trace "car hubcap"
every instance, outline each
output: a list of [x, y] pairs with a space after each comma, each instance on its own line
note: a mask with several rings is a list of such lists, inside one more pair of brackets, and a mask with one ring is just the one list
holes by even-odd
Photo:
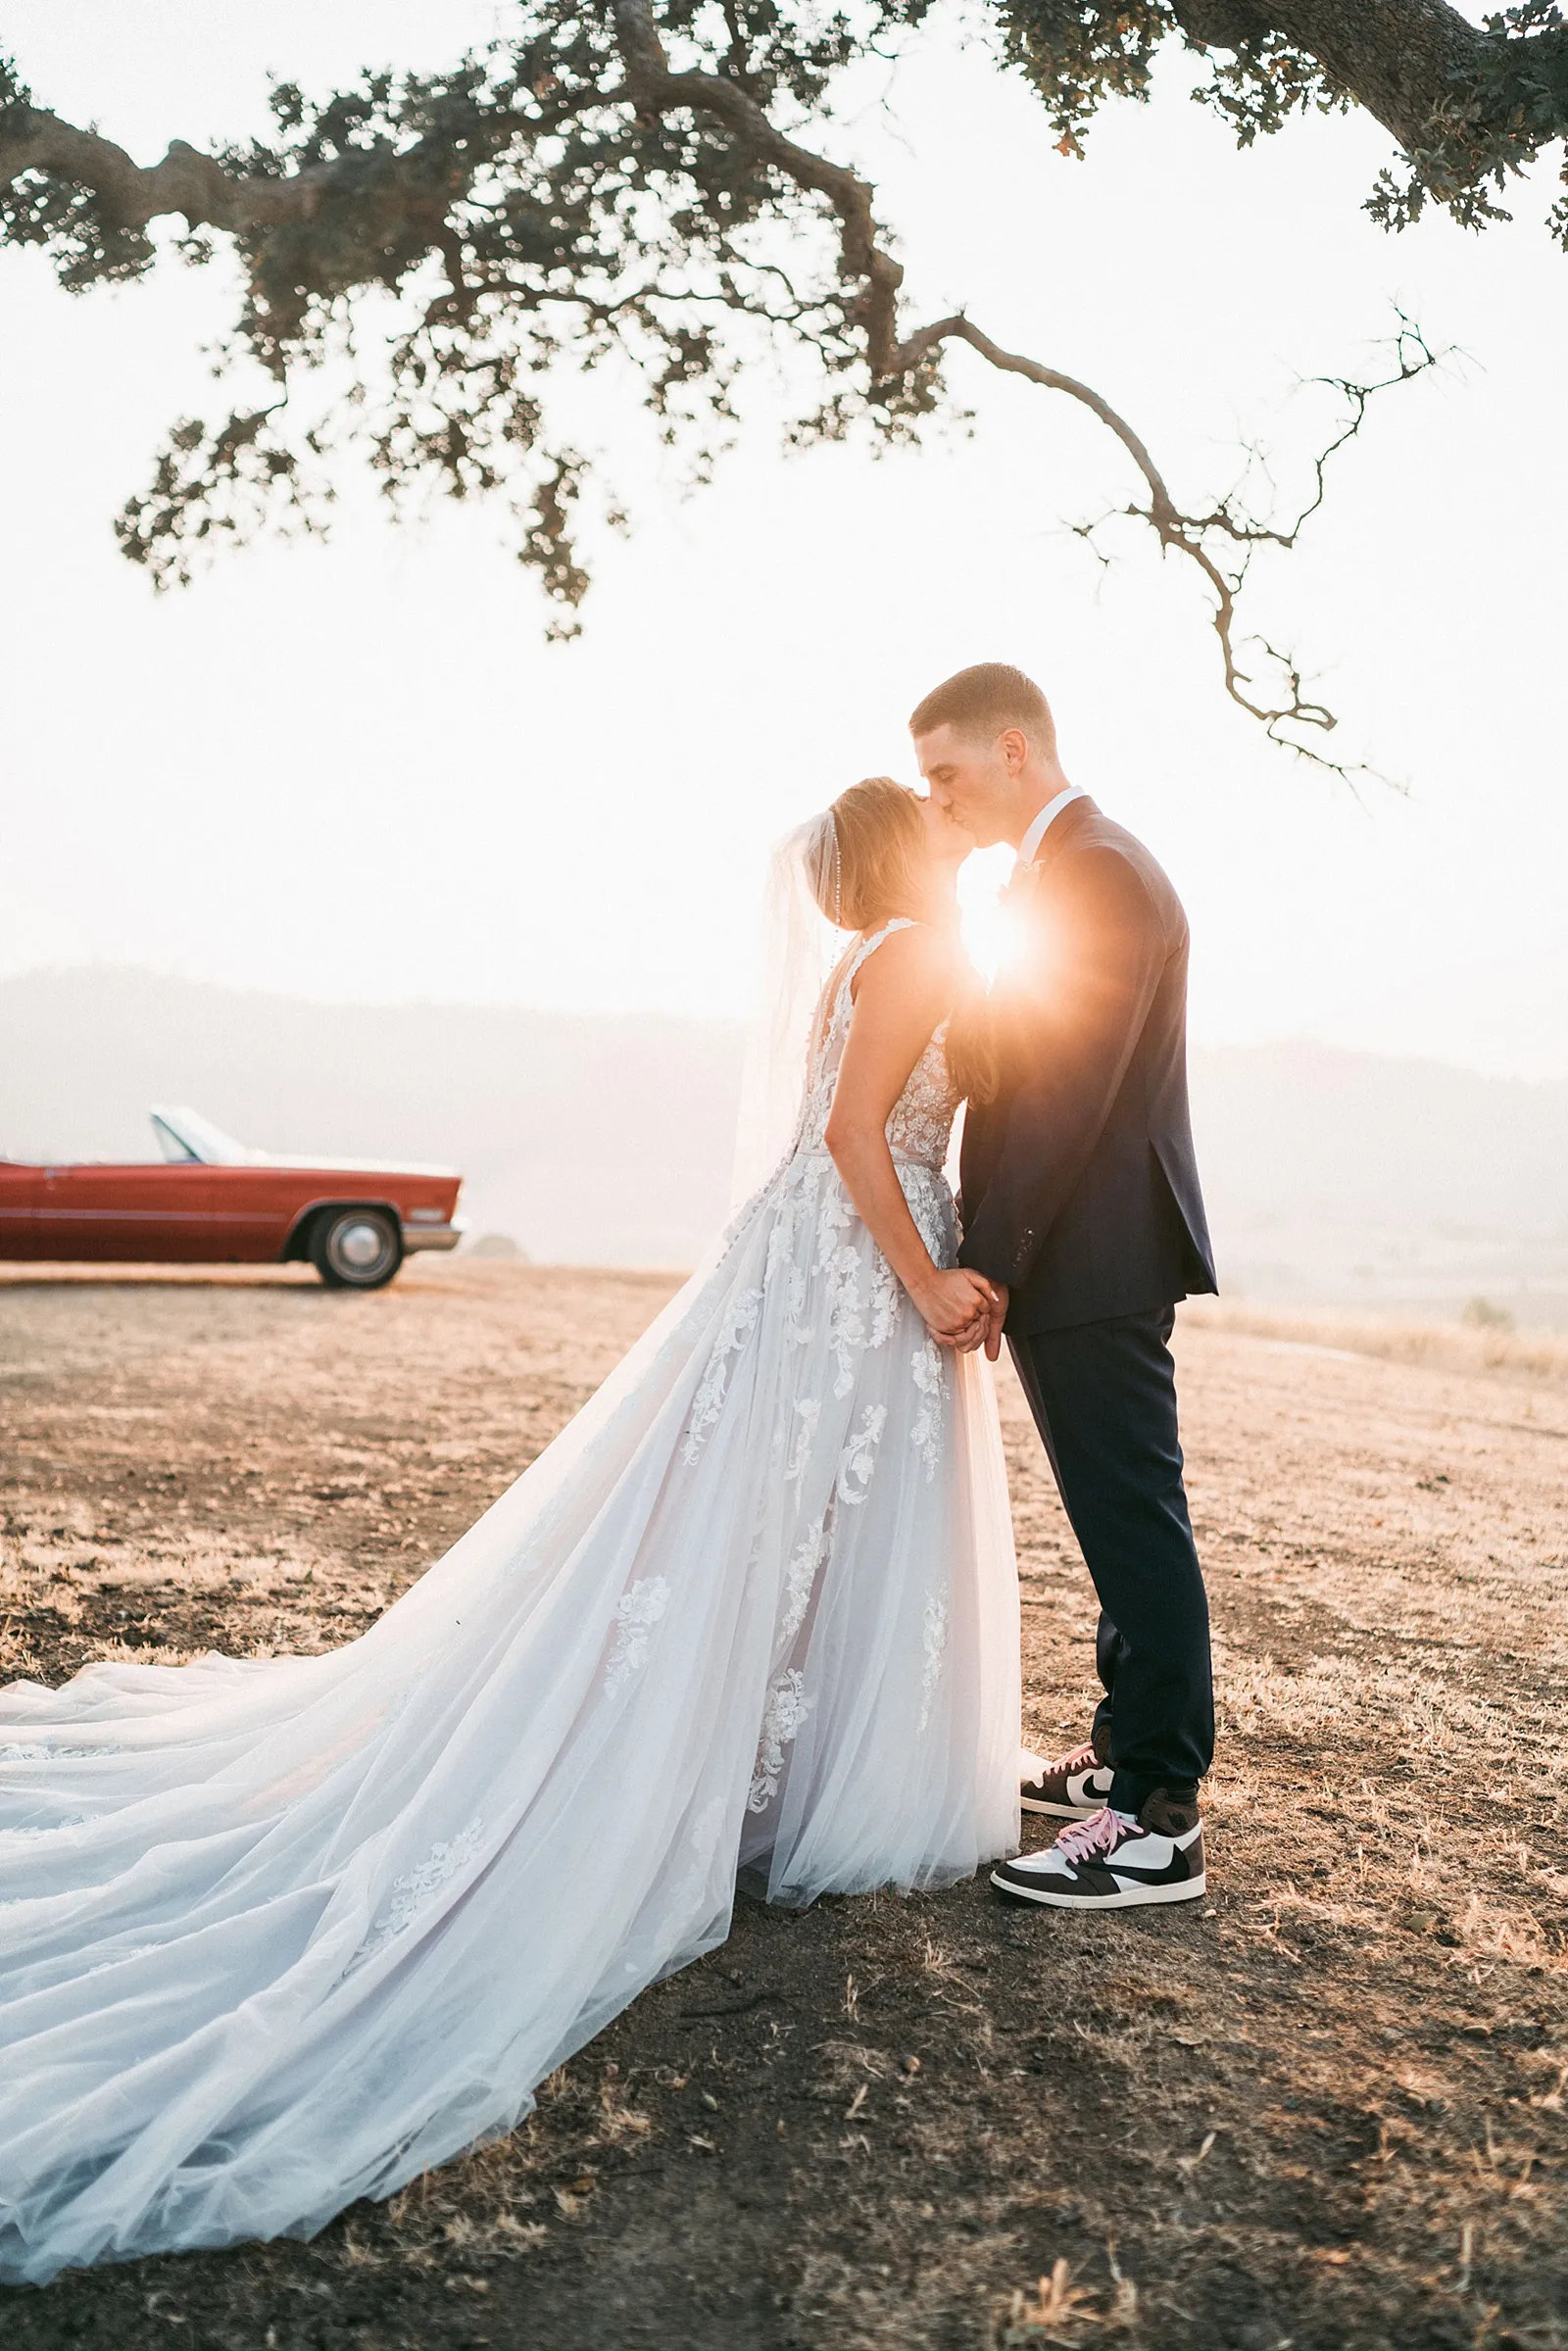
[[355, 1220], [340, 1227], [335, 1237], [335, 1253], [346, 1268], [357, 1273], [370, 1272], [383, 1260], [387, 1252], [386, 1235], [379, 1225], [369, 1220]]

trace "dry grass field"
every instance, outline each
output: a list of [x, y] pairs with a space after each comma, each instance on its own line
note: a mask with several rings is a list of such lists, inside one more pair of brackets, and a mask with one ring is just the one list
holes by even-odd
[[[803, 1916], [741, 1904], [729, 1945], [644, 1998], [557, 2078], [514, 2139], [344, 2217], [318, 2239], [113, 2269], [0, 2297], [7, 2349], [458, 2351], [467, 2345], [583, 2351], [1006, 2351], [1047, 2344], [1120, 2351], [1548, 2351], [1568, 2344], [1568, 1405], [1560, 1363], [1429, 1350], [1406, 1358], [1193, 1316], [1179, 1335], [1193, 1504], [1216, 1608], [1222, 1745], [1209, 1795], [1209, 1903], [1093, 1921], [1006, 1909], [979, 1883], [933, 1898], [826, 1901]], [[548, 1440], [668, 1293], [663, 1278], [462, 1263], [416, 1266], [375, 1298], [329, 1296], [305, 1275], [0, 1273], [0, 1675], [60, 1679], [88, 1658], [317, 1648], [355, 1637]], [[1024, 1584], [1029, 1730], [1045, 1747], [1080, 1735], [1089, 1693], [1091, 1597], [1010, 1380], [1004, 1390]]]

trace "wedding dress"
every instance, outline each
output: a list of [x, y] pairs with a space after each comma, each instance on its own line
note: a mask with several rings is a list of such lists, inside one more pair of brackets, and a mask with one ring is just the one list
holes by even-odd
[[[864, 941], [823, 1013], [797, 1134], [785, 1160], [590, 1403], [470, 1531], [361, 1639], [324, 1656], [89, 1666], [59, 1691], [21, 1682], [0, 1692], [0, 2277], [42, 2282], [66, 2265], [316, 2230], [356, 2196], [378, 2195], [520, 2120], [537, 2083], [653, 1982], [725, 1938], [739, 1866], [779, 1903], [881, 1886], [935, 1887], [1016, 1846], [1018, 1680], [1015, 1572], [1002, 1450], [988, 1367], [937, 1347], [853, 1209], [822, 1142], [858, 969], [887, 929]], [[887, 1127], [905, 1194], [934, 1259], [955, 1261], [956, 1212], [941, 1171], [956, 1106], [938, 1032], [915, 1068]]]

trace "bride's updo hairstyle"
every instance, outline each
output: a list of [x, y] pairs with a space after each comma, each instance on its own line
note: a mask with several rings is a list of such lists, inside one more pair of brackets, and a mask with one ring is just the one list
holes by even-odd
[[917, 795], [892, 778], [878, 775], [854, 784], [833, 802], [808, 858], [808, 881], [822, 913], [841, 930], [865, 931], [894, 916], [915, 914], [921, 902], [921, 870], [925, 855], [925, 838]]

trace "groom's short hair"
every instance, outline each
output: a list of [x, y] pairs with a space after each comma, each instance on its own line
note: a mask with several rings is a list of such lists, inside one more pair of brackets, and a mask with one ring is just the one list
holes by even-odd
[[1055, 753], [1055, 729], [1050, 707], [1041, 689], [1020, 669], [1005, 663], [980, 663], [960, 670], [927, 695], [910, 714], [909, 733], [917, 739], [947, 724], [967, 739], [994, 739], [1006, 729], [1014, 726], [1028, 736], [1035, 747], [1049, 755]]

